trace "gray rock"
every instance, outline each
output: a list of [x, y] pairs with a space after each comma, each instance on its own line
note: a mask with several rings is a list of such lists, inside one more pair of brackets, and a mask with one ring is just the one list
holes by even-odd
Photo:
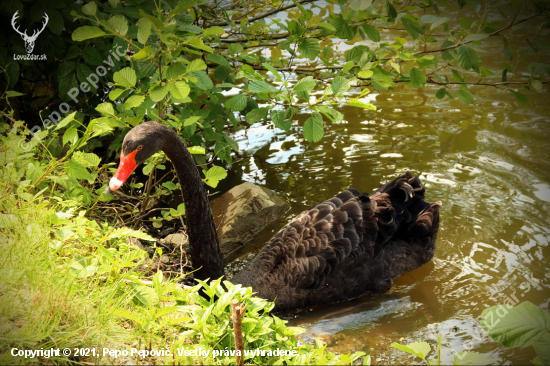
[[220, 246], [223, 256], [243, 246], [270, 223], [277, 219], [289, 209], [289, 205], [279, 196], [267, 188], [255, 185], [248, 182], [242, 184], [233, 188], [221, 196], [211, 201], [211, 205], [218, 235], [220, 240]]

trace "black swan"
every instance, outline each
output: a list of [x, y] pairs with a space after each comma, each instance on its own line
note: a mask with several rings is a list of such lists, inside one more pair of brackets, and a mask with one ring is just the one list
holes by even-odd
[[[365, 295], [381, 294], [389, 290], [393, 279], [425, 264], [433, 257], [439, 224], [439, 209], [442, 202], [428, 203], [424, 201], [424, 188], [418, 178], [407, 172], [396, 179], [383, 185], [370, 196], [350, 188], [334, 197], [313, 206], [299, 215], [276, 234], [246, 268], [232, 278], [232, 282], [252, 287], [258, 296], [276, 302], [275, 311], [282, 311], [331, 304]], [[198, 269], [193, 275], [199, 279], [216, 279], [224, 275], [223, 260], [206, 191], [193, 159], [181, 139], [172, 129], [155, 122], [144, 122], [132, 129], [124, 138], [119, 167], [109, 184], [111, 190], [118, 190], [136, 167], [159, 150], [164, 151], [173, 164], [182, 188], [182, 194], [186, 207], [189, 242], [193, 265]]]

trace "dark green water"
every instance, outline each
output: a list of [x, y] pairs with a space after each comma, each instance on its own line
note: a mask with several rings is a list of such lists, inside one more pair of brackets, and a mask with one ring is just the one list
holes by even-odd
[[[549, 249], [550, 228], [550, 99], [548, 93], [522, 90], [530, 99], [530, 105], [521, 106], [511, 93], [494, 87], [470, 87], [477, 101], [467, 106], [456, 100], [439, 100], [434, 97], [437, 86], [418, 91], [407, 85], [397, 85], [395, 90], [369, 96], [379, 109], [375, 112], [348, 107], [338, 109], [346, 116], [344, 122], [326, 124], [324, 137], [319, 143], [308, 143], [301, 135], [301, 123], [296, 123], [289, 132], [276, 129], [270, 124], [258, 124], [236, 136], [245, 155], [233, 165], [233, 174], [225, 183], [232, 186], [244, 180], [257, 183], [284, 195], [292, 207], [284, 221], [313, 204], [330, 197], [349, 187], [369, 192], [408, 169], [419, 175], [427, 187], [426, 200], [443, 202], [437, 251], [432, 262], [396, 280], [390, 292], [374, 299], [364, 298], [303, 314], [290, 323], [308, 329], [303, 339], [319, 337], [329, 344], [332, 350], [341, 352], [364, 351], [371, 355], [374, 363], [410, 363], [413, 359], [389, 346], [394, 342], [428, 341], [434, 346], [439, 334], [444, 334], [443, 362], [449, 364], [455, 351], [471, 350], [490, 355], [499, 361], [525, 364], [535, 357], [533, 349], [515, 350], [507, 349], [492, 341], [479, 326], [477, 320], [484, 309], [497, 304], [528, 300], [548, 310], [550, 298]], [[482, 57], [499, 68], [501, 43], [496, 41], [483, 46]], [[526, 285], [528, 277], [535, 285]]]

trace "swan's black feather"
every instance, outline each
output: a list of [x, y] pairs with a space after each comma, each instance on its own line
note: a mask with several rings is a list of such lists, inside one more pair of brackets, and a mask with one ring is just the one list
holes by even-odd
[[370, 196], [351, 189], [341, 192], [337, 196], [313, 206], [302, 213], [279, 231], [249, 265], [233, 278], [233, 282], [253, 287], [259, 296], [276, 301], [276, 310], [284, 310], [329, 304], [354, 298], [362, 295], [384, 293], [390, 288], [393, 279], [428, 262], [433, 256], [439, 221], [439, 203], [430, 204], [424, 201], [424, 188], [418, 178], [406, 173], [398, 178], [383, 185]]

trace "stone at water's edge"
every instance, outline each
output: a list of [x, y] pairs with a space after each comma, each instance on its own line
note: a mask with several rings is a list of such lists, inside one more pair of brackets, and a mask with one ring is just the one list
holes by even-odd
[[220, 241], [220, 248], [224, 256], [236, 249], [241, 247], [254, 236], [270, 223], [278, 218], [289, 209], [289, 205], [280, 197], [269, 189], [247, 182], [233, 188], [221, 196], [211, 201], [211, 205], [215, 223]]

